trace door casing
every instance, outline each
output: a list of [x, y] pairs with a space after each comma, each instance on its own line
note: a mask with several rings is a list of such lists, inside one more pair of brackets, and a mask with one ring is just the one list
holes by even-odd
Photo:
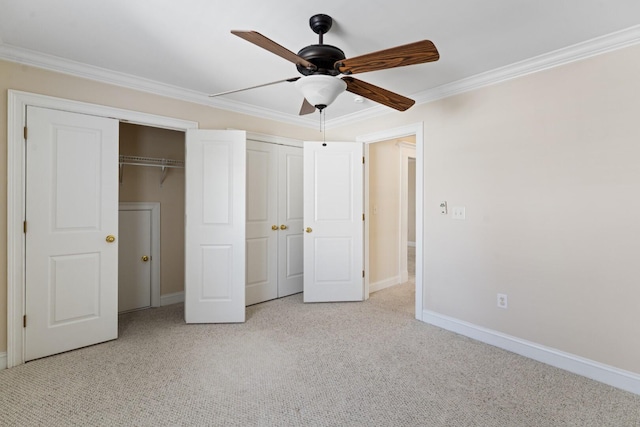
[[[416, 260], [415, 283], [415, 319], [423, 321], [423, 252], [424, 248], [423, 243], [424, 218], [423, 214], [424, 192], [424, 125], [422, 121], [414, 124], [358, 136], [355, 141], [364, 143], [365, 161], [365, 204], [364, 208], [365, 212], [369, 212], [368, 190], [369, 186], [368, 177], [368, 144], [415, 135], [416, 148]], [[369, 237], [369, 222], [365, 220], [365, 241], [364, 245], [365, 251], [365, 296], [369, 295], [369, 253], [368, 249]]]
[[23, 323], [25, 301], [25, 237], [23, 226], [25, 215], [25, 146], [24, 129], [26, 122], [26, 107], [31, 106], [54, 109], [103, 117], [107, 117], [142, 125], [184, 131], [198, 128], [198, 122], [184, 120], [110, 107], [19, 91], [8, 90], [7, 201], [7, 368], [25, 363], [24, 344], [25, 337]]

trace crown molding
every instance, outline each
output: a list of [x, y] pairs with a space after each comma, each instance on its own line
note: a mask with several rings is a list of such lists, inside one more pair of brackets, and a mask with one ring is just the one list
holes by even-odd
[[[509, 65], [414, 94], [413, 97], [416, 101], [416, 106], [503, 82], [530, 74], [578, 61], [640, 43], [640, 24], [626, 29], [563, 48]], [[363, 111], [327, 121], [326, 128], [334, 128], [358, 121], [369, 119], [388, 114], [392, 110], [383, 106], [377, 106]]]
[[640, 43], [640, 25], [633, 27], [563, 48], [512, 64], [451, 83], [416, 94], [416, 103], [425, 103], [481, 88], [563, 65], [578, 61]]
[[[307, 118], [281, 113], [239, 102], [220, 98], [209, 98], [208, 94], [126, 74], [4, 44], [0, 40], [0, 59], [36, 67], [127, 88], [243, 114], [309, 128], [315, 128], [318, 123]], [[414, 94], [416, 106], [520, 77], [630, 46], [640, 43], [640, 25], [632, 27], [509, 65]], [[332, 129], [352, 123], [394, 113], [401, 114], [385, 106], [377, 106], [358, 112], [327, 120], [325, 124], [325, 129]]]
[[210, 98], [208, 94], [128, 74], [86, 64], [5, 44], [0, 44], [0, 59], [87, 79], [184, 101], [208, 106], [220, 109], [305, 127], [314, 127], [318, 124], [308, 119], [303, 119], [287, 114], [238, 102], [226, 100], [221, 98]]

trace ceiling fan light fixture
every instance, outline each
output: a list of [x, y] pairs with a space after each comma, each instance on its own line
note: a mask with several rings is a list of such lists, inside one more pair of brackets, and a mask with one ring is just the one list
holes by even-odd
[[295, 83], [296, 87], [303, 95], [308, 102], [315, 107], [321, 110], [332, 103], [340, 94], [346, 90], [347, 86], [346, 82], [339, 78], [327, 75], [310, 75], [301, 78]]

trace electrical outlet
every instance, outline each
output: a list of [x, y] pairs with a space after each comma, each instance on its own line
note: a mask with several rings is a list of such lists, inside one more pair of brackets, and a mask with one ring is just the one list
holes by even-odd
[[497, 296], [497, 307], [504, 309], [507, 309], [508, 307], [508, 298], [506, 294], [502, 294], [498, 293]]
[[446, 201], [442, 201], [439, 206], [440, 206], [440, 213], [444, 215], [448, 214], [447, 213], [447, 203]]
[[452, 207], [452, 217], [453, 219], [464, 220], [465, 218], [465, 207], [461, 207], [460, 206], [456, 207]]

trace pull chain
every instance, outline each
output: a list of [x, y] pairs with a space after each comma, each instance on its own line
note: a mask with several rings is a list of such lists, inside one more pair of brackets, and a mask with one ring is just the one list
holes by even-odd
[[322, 114], [322, 123], [323, 133], [322, 131], [323, 137], [323, 143], [326, 143], [326, 114], [323, 109]]
[[320, 131], [323, 135], [323, 142], [326, 142], [326, 113], [324, 113], [324, 109], [320, 109], [322, 110], [319, 110]]

